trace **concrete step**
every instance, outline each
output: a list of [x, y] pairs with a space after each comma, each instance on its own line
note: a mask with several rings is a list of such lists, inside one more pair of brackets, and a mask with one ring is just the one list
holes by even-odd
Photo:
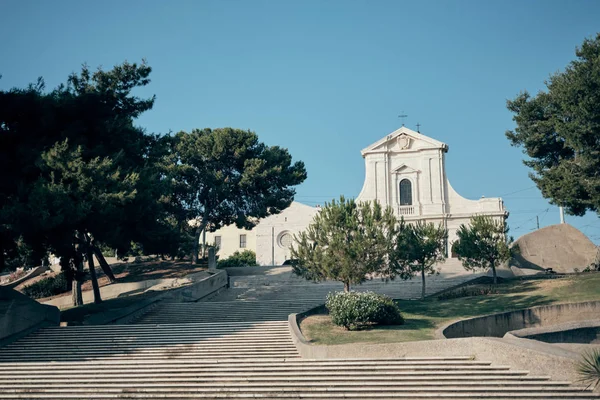
[[171, 333], [158, 329], [154, 332], [147, 330], [142, 331], [112, 332], [108, 332], [104, 334], [94, 333], [83, 333], [65, 332], [65, 335], [42, 335], [34, 337], [22, 339], [16, 343], [28, 343], [38, 341], [46, 341], [50, 340], [58, 342], [63, 341], [69, 341], [75, 338], [79, 338], [79, 341], [87, 339], [88, 340], [98, 339], [105, 340], [115, 340], [141, 337], [160, 338], [199, 337], [213, 337], [215, 336], [228, 337], [260, 336], [264, 338], [275, 338], [290, 335], [289, 329], [278, 328], [274, 329], [247, 329], [228, 332], [224, 329], [186, 330]]
[[[239, 372], [261, 372], [265, 373], [274, 372], [284, 373], [301, 371], [311, 373], [321, 373], [325, 375], [338, 375], [336, 369], [343, 368], [347, 372], [359, 371], [370, 372], [377, 371], [382, 372], [423, 371], [436, 371], [440, 372], [447, 371], [478, 371], [482, 373], [493, 371], [506, 371], [505, 367], [481, 365], [477, 369], [478, 365], [440, 365], [436, 366], [426, 365], [420, 365], [376, 366], [362, 366], [358, 365], [338, 366], [305, 366], [259, 365], [245, 361], [241, 361], [235, 365], [227, 364], [220, 366], [213, 365], [180, 367], [176, 365], [168, 368], [161, 368], [153, 367], [141, 368], [137, 367], [137, 371], [130, 374], [154, 372], [187, 373], [209, 373], [228, 372], [232, 373]], [[3, 374], [13, 376], [19, 374], [58, 374], [62, 372], [75, 370], [91, 374], [105, 374], [110, 375], [114, 370], [128, 372], [125, 366], [103, 366], [103, 368], [95, 368], [89, 365], [83, 366], [71, 366], [67, 367], [57, 366], [45, 371], [38, 366], [37, 369], [32, 367], [2, 371]]]
[[129, 390], [122, 393], [102, 394], [93, 393], [81, 394], [51, 394], [27, 392], [22, 394], [21, 393], [3, 394], [2, 399], [27, 399], [31, 400], [46, 399], [76, 399], [80, 400], [97, 399], [175, 399], [182, 400], [227, 398], [228, 399], [240, 399], [259, 398], [263, 400], [294, 399], [303, 399], [307, 400], [347, 398], [366, 399], [435, 399], [456, 400], [473, 399], [500, 400], [514, 399], [519, 400], [559, 399], [568, 400], [582, 399], [589, 400], [598, 400], [598, 395], [582, 393], [531, 393], [525, 394], [517, 392], [507, 393], [399, 393], [278, 393], [267, 394], [242, 393], [228, 393], [206, 394], [193, 393], [185, 394], [167, 394], [133, 393]]
[[[282, 362], [265, 360], [248, 362], [236, 362], [235, 367], [285, 368], [300, 367], [304, 368], [311, 367], [316, 369], [325, 367], [379, 369], [393, 369], [398, 367], [413, 366], [438, 366], [442, 367], [453, 366], [490, 366], [492, 363], [485, 361], [455, 360], [445, 361], [415, 361], [393, 360], [383, 360], [379, 363], [371, 361], [362, 362], [358, 361], [348, 361], [346, 362], [333, 360], [329, 362], [309, 361], [305, 361], [302, 359], [293, 359]], [[188, 363], [185, 365], [178, 363], [163, 363], [160, 367], [181, 368], [210, 369], [224, 367], [232, 367], [227, 363], [213, 363], [204, 362], [200, 363]], [[64, 368], [79, 368], [88, 367], [92, 368], [89, 363], [62, 363], [54, 362], [52, 370]], [[38, 367], [45, 368], [46, 364], [41, 364], [34, 366], [29, 363], [23, 363], [15, 365], [6, 366], [6, 363], [0, 363], [0, 367], [5, 366], [8, 371], [21, 367], [32, 368]], [[150, 365], [136, 365], [136, 368], [150, 368], [154, 369], [157, 367]], [[106, 366], [106, 368], [114, 368], [119, 365], [115, 363]], [[93, 369], [100, 368], [102, 365], [94, 365]], [[123, 363], [126, 368], [129, 364]]]
[[163, 323], [176, 322], [180, 323], [197, 322], [208, 322], [217, 319], [221, 321], [287, 321], [288, 314], [300, 312], [313, 308], [323, 303], [322, 298], [308, 301], [299, 301], [295, 299], [290, 300], [268, 301], [239, 301], [201, 302], [188, 305], [180, 303], [164, 303], [138, 318], [135, 323]]
[[142, 389], [102, 388], [101, 390], [87, 389], [28, 389], [0, 390], [0, 394], [3, 399], [20, 398], [111, 398], [111, 394], [117, 398], [156, 398], [254, 398], [258, 397], [277, 398], [412, 398], [430, 397], [437, 398], [503, 398], [526, 399], [532, 398], [543, 399], [570, 399], [575, 398], [598, 399], [598, 395], [590, 392], [577, 389], [561, 391], [554, 388], [532, 387], [504, 388], [483, 386], [476, 389], [466, 388], [440, 388], [436, 389], [394, 388], [369, 388], [365, 390], [351, 387], [341, 388], [308, 388], [304, 391], [300, 388], [270, 388], [264, 389], [250, 388], [238, 389], [216, 388], [212, 390], [192, 389], [188, 388]]
[[81, 342], [74, 345], [67, 342], [62, 342], [53, 344], [41, 342], [18, 344], [11, 346], [7, 346], [3, 352], [20, 351], [25, 349], [29, 351], [35, 351], [47, 349], [55, 350], [60, 349], [86, 348], [93, 349], [106, 349], [109, 344], [111, 348], [128, 347], [150, 347], [168, 345], [178, 345], [183, 346], [194, 345], [199, 347], [206, 346], [226, 345], [235, 346], [246, 346], [250, 345], [261, 346], [269, 345], [276, 346], [286, 345], [293, 343], [290, 335], [270, 340], [259, 337], [242, 337], [236, 338], [213, 336], [215, 337], [187, 337], [179, 339], [173, 338], [139, 339], [134, 338], [121, 340]]
[[182, 353], [172, 352], [166, 351], [163, 356], [145, 355], [139, 355], [134, 352], [128, 353], [120, 353], [112, 355], [101, 356], [97, 355], [93, 356], [87, 356], [84, 354], [77, 354], [66, 356], [34, 357], [20, 356], [19, 358], [24, 361], [75, 361], [86, 360], [113, 359], [121, 357], [125, 357], [139, 360], [162, 361], [173, 359], [181, 359], [192, 360], [200, 358], [209, 359], [242, 359], [265, 358], [272, 358], [276, 356], [299, 357], [296, 352], [263, 352], [259, 353], [250, 351], [244, 352], [221, 354], [194, 354], [190, 355]]
[[[323, 385], [329, 383], [333, 384], [354, 383], [364, 383], [365, 375], [331, 376], [322, 376], [315, 374], [296, 376], [292, 375], [284, 376], [264, 376], [260, 375], [232, 376], [216, 376], [204, 377], [198, 374], [191, 373], [159, 374], [128, 374], [124, 372], [119, 374], [97, 374], [87, 373], [83, 376], [74, 376], [70, 374], [49, 374], [13, 375], [0, 377], [0, 385], [23, 383], [37, 383], [38, 380], [43, 379], [43, 384], [90, 383], [123, 383], [144, 382], [157, 383], [161, 382], [180, 383], [190, 382], [181, 378], [195, 378], [192, 383], [221, 383], [242, 384], [254, 382], [271, 385], [280, 382], [288, 383], [292, 382]], [[568, 381], [549, 381], [548, 377], [509, 376], [505, 375], [491, 376], [483, 375], [459, 376], [461, 375], [447, 376], [428, 375], [424, 374], [420, 376], [389, 376], [381, 375], [375, 382], [391, 384], [421, 383], [428, 384], [439, 383], [444, 385], [449, 384], [481, 385], [486, 384], [494, 385], [523, 384], [540, 385], [543, 381], [543, 385], [558, 386], [571, 385]]]
[[130, 388], [132, 383], [136, 383], [136, 387], [147, 389], [175, 389], [188, 388], [207, 390], [245, 388], [270, 390], [274, 388], [282, 388], [288, 390], [299, 389], [303, 391], [322, 388], [351, 388], [355, 390], [362, 389], [367, 390], [383, 388], [397, 390], [401, 390], [406, 388], [436, 390], [457, 390], [457, 388], [479, 390], [480, 387], [502, 389], [515, 387], [541, 391], [555, 390], [560, 391], [584, 390], [586, 388], [570, 386], [570, 382], [546, 382], [542, 385], [537, 381], [528, 382], [524, 381], [497, 381], [493, 382], [451, 381], [439, 382], [433, 379], [429, 381], [399, 381], [367, 382], [359, 380], [347, 382], [343, 380], [333, 381], [302, 381], [300, 386], [295, 381], [261, 381], [257, 382], [243, 381], [222, 381], [190, 382], [166, 379], [162, 379], [154, 381], [150, 379], [143, 380], [137, 379], [131, 381], [123, 380], [82, 380], [84, 379], [62, 381], [57, 379], [37, 383], [21, 380], [0, 383], [0, 390], [23, 388], [36, 389], [44, 388], [51, 389], [65, 389], [66, 385], [68, 390], [96, 388]]
[[[365, 359], [365, 362], [359, 359], [345, 359], [315, 360], [298, 358], [272, 357], [254, 361], [249, 361], [250, 365], [258, 367], [267, 366], [313, 366], [317, 365], [342, 367], [348, 362], [348, 366], [376, 366], [374, 368], [398, 365], [412, 365], [411, 360], [405, 359], [383, 359], [378, 362], [372, 359]], [[116, 366], [135, 367], [135, 369], [146, 368], [156, 368], [151, 362], [140, 360], [121, 359], [119, 360], [101, 360], [74, 362], [52, 362], [52, 369], [59, 368], [76, 368], [93, 365], [93, 368], [113, 368]], [[172, 367], [176, 366], [184, 368], [187, 367], [210, 368], [226, 366], [234, 362], [236, 366], [248, 366], [248, 364], [242, 363], [238, 360], [227, 360], [229, 359], [217, 360], [194, 359], [192, 360], [172, 360], [167, 362], [161, 363], [161, 367]], [[49, 366], [47, 362], [31, 362], [5, 361], [0, 363], [0, 371], [6, 370], [36, 368], [40, 367], [45, 368]], [[415, 359], [415, 361], [432, 361], [434, 366], [436, 360], [423, 360]], [[525, 370], [518, 373], [527, 373]]]
[[[205, 393], [215, 393], [240, 392], [243, 388], [244, 392], [263, 393], [271, 393], [275, 391], [279, 393], [292, 392], [361, 392], [457, 392], [513, 392], [517, 390], [523, 393], [532, 392], [558, 393], [563, 392], [574, 392], [593, 393], [590, 389], [580, 386], [525, 385], [521, 384], [507, 386], [482, 384], [478, 385], [468, 385], [463, 382], [457, 385], [441, 385], [434, 382], [430, 383], [421, 383], [391, 384], [387, 382], [380, 384], [372, 382], [356, 382], [352, 384], [346, 384], [334, 385], [330, 382], [321, 384], [314, 382], [310, 384], [294, 385], [287, 383], [275, 383], [271, 386], [263, 383], [254, 384], [236, 385], [232, 383], [210, 383], [206, 384], [190, 382], [180, 383], [170, 384], [141, 384], [136, 386], [136, 392], [157, 393], [184, 393], [188, 392]], [[29, 389], [45, 393], [59, 392], [64, 393], [86, 392], [90, 393], [99, 392], [101, 388], [103, 392], [120, 392], [132, 386], [125, 384], [99, 384], [93, 383], [89, 385], [76, 384], [49, 386], [25, 384], [18, 388], [12, 388], [0, 387], [0, 393], [6, 393], [22, 391]]]
[[[449, 365], [445, 366], [441, 365], [400, 365], [392, 367], [360, 366], [350, 366], [346, 367], [334, 366], [272, 366], [260, 365], [238, 366], [232, 363], [223, 365], [204, 368], [204, 371], [211, 373], [236, 373], [259, 372], [265, 373], [272, 372], [286, 373], [293, 372], [332, 372], [335, 374], [341, 367], [347, 372], [358, 371], [367, 372], [378, 371], [382, 373], [397, 373], [401, 371], [476, 371], [480, 373], [491, 371], [507, 371], [511, 368], [507, 366], [485, 365]], [[211, 356], [216, 358], [217, 356]], [[159, 359], [159, 357], [154, 358]]]
[[266, 317], [258, 315], [248, 316], [229, 316], [225, 317], [211, 316], [189, 317], [162, 317], [158, 318], [150, 317], [141, 319], [139, 323], [152, 324], [172, 323], [173, 321], [177, 321], [182, 324], [189, 323], [200, 323], [212, 321], [214, 318], [218, 318], [224, 321], [233, 322], [241, 322], [249, 320], [256, 321], [287, 321], [289, 315], [298, 311], [297, 309], [296, 311], [279, 315], [274, 317]]
[[[252, 321], [246, 321], [234, 323], [214, 322], [215, 321], [207, 323], [191, 324], [182, 325], [178, 323], [168, 324], [163, 324], [159, 327], [168, 328], [190, 329], [196, 327], [198, 328], [221, 327], [241, 328], [246, 327], [253, 328], [266, 327], [287, 326], [287, 321], [274, 321], [270, 322]], [[106, 325], [102, 326], [96, 325], [71, 326], [61, 327], [53, 327], [45, 328], [39, 331], [45, 333], [71, 331], [91, 331], [95, 332], [112, 331], [128, 331], [126, 330], [136, 331], [142, 329], [149, 329], [156, 328], [156, 326], [152, 324], [148, 325], [142, 324], [136, 324], [132, 325]]]

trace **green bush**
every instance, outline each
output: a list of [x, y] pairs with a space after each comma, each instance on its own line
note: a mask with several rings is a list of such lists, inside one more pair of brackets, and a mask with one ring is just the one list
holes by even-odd
[[250, 250], [246, 250], [241, 253], [237, 251], [233, 253], [230, 257], [218, 261], [217, 268], [243, 267], [248, 266], [257, 266], [256, 257], [256, 253]]
[[68, 283], [66, 278], [63, 273], [61, 273], [53, 277], [43, 279], [25, 287], [22, 290], [23, 294], [35, 299], [53, 296], [55, 295], [64, 293], [68, 291]]
[[332, 321], [336, 325], [341, 326], [349, 330], [359, 330], [369, 326], [378, 324], [383, 325], [402, 325], [404, 321], [397, 304], [389, 297], [371, 292], [337, 292], [328, 294], [326, 304], [326, 306], [329, 311]]
[[489, 287], [464, 287], [450, 291], [444, 292], [437, 296], [437, 299], [441, 301], [446, 300], [467, 297], [478, 296], [482, 296], [494, 294], [499, 294], [498, 290], [491, 286]]

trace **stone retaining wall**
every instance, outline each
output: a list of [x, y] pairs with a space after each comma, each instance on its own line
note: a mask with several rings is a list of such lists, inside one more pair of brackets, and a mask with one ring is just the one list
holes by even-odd
[[529, 328], [513, 331], [506, 334], [505, 337], [523, 338], [541, 341], [547, 343], [567, 343], [590, 344], [600, 344], [600, 320], [589, 320], [577, 322], [572, 322], [549, 326], [547, 327]]
[[[211, 272], [206, 271], [202, 271], [188, 275], [183, 278], [177, 278], [155, 279], [135, 282], [119, 283], [114, 283], [100, 288], [101, 296], [103, 300], [132, 295], [150, 291], [178, 290], [177, 294], [179, 301], [195, 301], [199, 298], [211, 293], [227, 284], [227, 276], [225, 271], [211, 270]], [[72, 300], [70, 292], [68, 294], [44, 302], [43, 304], [56, 306], [61, 309], [72, 307]], [[84, 304], [93, 303], [93, 291], [89, 290], [82, 293]], [[218, 288], [213, 290], [214, 286]], [[210, 273], [209, 277], [206, 273]]]
[[26, 296], [10, 288], [0, 287], [0, 345], [5, 345], [26, 335], [36, 330], [46, 326], [58, 325], [60, 321], [60, 311], [55, 307], [40, 304]]
[[1, 285], [2, 286], [8, 288], [14, 288], [24, 282], [28, 280], [38, 276], [49, 270], [49, 268], [45, 266], [39, 266], [34, 268], [25, 275], [19, 278], [14, 281]]
[[467, 319], [452, 323], [438, 331], [438, 337], [443, 338], [485, 337], [502, 337], [508, 332], [528, 328], [554, 325], [563, 323], [597, 319], [600, 314], [600, 301], [592, 301], [588, 302], [562, 304], [534, 307], [521, 310]]

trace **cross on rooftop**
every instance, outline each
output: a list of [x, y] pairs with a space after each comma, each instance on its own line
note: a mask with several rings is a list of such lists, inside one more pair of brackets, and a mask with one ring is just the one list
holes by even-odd
[[404, 123], [404, 119], [408, 117], [408, 115], [404, 114], [404, 111], [402, 111], [402, 112], [398, 117], [402, 119], [402, 126], [406, 125]]

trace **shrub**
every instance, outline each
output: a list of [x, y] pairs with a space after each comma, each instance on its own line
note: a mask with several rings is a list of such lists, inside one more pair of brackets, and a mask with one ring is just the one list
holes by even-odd
[[237, 251], [233, 253], [230, 257], [218, 261], [217, 268], [243, 267], [248, 266], [257, 266], [256, 259], [256, 254], [250, 250], [246, 250], [241, 253]]
[[22, 290], [23, 294], [35, 299], [53, 296], [55, 295], [64, 293], [68, 291], [68, 283], [66, 278], [62, 272], [56, 276], [43, 279], [25, 287]]
[[600, 349], [596, 349], [588, 352], [583, 355], [581, 360], [577, 362], [576, 367], [580, 378], [579, 380], [584, 383], [589, 385], [593, 389], [597, 387], [600, 383]]
[[388, 325], [400, 325], [404, 323], [404, 319], [401, 315], [398, 305], [389, 297], [369, 292], [339, 292], [335, 293], [330, 293], [327, 297], [326, 306], [329, 311], [332, 321], [335, 324], [349, 330], [358, 330], [375, 324]]
[[13, 282], [22, 277], [26, 275], [26, 273], [24, 269], [19, 269], [15, 271], [11, 273], [10, 273], [9, 277], [8, 282]]
[[446, 300], [466, 297], [479, 296], [483, 296], [493, 294], [497, 294], [500, 292], [492, 287], [463, 287], [458, 289], [445, 292], [437, 296], [437, 299], [441, 301]]

